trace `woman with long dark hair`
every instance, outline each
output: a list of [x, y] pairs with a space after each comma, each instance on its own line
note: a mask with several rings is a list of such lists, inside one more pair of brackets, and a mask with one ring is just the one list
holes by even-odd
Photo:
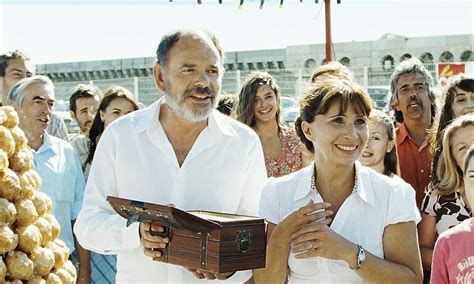
[[106, 127], [112, 122], [118, 118], [133, 111], [139, 110], [138, 104], [132, 93], [124, 87], [118, 86], [111, 86], [104, 92], [104, 96], [100, 104], [99, 109], [95, 117], [89, 133], [90, 143], [90, 148], [88, 156], [85, 163], [86, 164], [85, 177], [87, 181], [89, 171], [99, 139]]
[[280, 121], [280, 89], [275, 80], [269, 73], [260, 72], [253, 72], [244, 80], [239, 96], [239, 102], [237, 112], [237, 120], [247, 125], [257, 132], [261, 142], [265, 157], [265, 161], [267, 172], [267, 176], [276, 177], [286, 175], [300, 169], [303, 165], [305, 156], [303, 155], [304, 147], [299, 140], [294, 130], [289, 128]]
[[474, 113], [474, 77], [460, 74], [449, 79], [448, 84], [446, 85], [441, 98], [441, 104], [442, 108], [438, 118], [435, 121], [431, 129], [431, 148], [433, 156], [432, 169], [431, 187], [435, 187], [440, 178], [438, 176], [436, 172], [439, 158], [443, 149], [442, 140], [443, 131], [454, 119], [462, 115], [470, 113]]

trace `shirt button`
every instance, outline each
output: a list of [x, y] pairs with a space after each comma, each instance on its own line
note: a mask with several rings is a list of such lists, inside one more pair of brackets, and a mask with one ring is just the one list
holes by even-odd
[[424, 173], [424, 170], [421, 170], [421, 173]]

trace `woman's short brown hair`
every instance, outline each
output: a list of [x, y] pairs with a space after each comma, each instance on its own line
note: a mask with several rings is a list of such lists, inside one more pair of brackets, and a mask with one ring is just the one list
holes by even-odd
[[332, 78], [312, 84], [306, 89], [305, 93], [300, 102], [300, 115], [295, 122], [295, 128], [298, 135], [309, 151], [314, 152], [314, 147], [311, 141], [306, 138], [301, 127], [303, 120], [311, 124], [314, 120], [316, 115], [325, 114], [333, 104], [339, 102], [340, 104], [340, 113], [342, 114], [346, 112], [349, 104], [353, 105], [357, 111], [368, 117], [372, 109], [373, 102], [365, 89], [354, 83], [348, 80], [337, 78]]

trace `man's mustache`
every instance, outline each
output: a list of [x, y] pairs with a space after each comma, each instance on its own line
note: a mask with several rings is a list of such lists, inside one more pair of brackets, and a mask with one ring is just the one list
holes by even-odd
[[189, 97], [189, 95], [198, 94], [202, 94], [211, 96], [215, 96], [215, 92], [208, 87], [198, 87], [191, 89], [186, 92]]
[[416, 103], [421, 105], [421, 102], [418, 98], [414, 97], [412, 98], [410, 98], [409, 103], [409, 104]]

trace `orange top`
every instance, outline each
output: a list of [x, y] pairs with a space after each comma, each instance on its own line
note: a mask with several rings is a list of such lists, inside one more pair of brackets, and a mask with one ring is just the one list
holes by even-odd
[[398, 150], [399, 164], [400, 165], [401, 177], [415, 189], [416, 193], [416, 199], [418, 208], [420, 208], [423, 199], [425, 195], [425, 190], [431, 179], [431, 164], [432, 158], [429, 149], [429, 139], [428, 135], [421, 146], [419, 146], [412, 140], [404, 123], [402, 123], [396, 131], [396, 138]]

